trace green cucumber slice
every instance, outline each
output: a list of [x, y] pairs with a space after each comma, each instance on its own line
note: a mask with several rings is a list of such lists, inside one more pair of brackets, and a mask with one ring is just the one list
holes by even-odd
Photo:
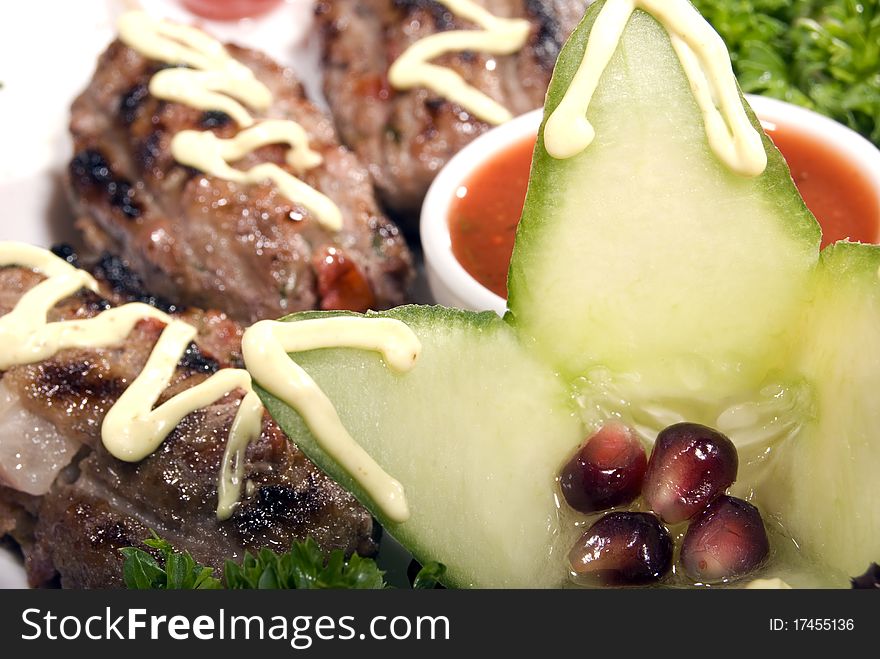
[[[531, 181], [509, 271], [509, 319], [544, 358], [566, 376], [574, 378], [599, 367], [624, 380], [637, 380], [638, 404], [656, 399], [716, 399], [756, 389], [780, 365], [790, 334], [805, 301], [806, 284], [817, 259], [821, 231], [798, 194], [780, 153], [764, 138], [769, 164], [763, 175], [750, 179], [733, 173], [710, 152], [700, 112], [665, 30], [647, 13], [635, 11], [613, 59], [603, 75], [587, 116], [597, 132], [594, 142], [577, 157], [557, 161], [543, 148], [543, 129], [536, 148]], [[545, 120], [560, 102], [581, 60], [601, 3], [592, 6], [561, 54], [547, 98]]]
[[[390, 522], [351, 477], [323, 452], [296, 412], [266, 392], [259, 391], [271, 414], [315, 463], [358, 497], [396, 538], [418, 558], [442, 561], [447, 567], [447, 584], [464, 587], [553, 587], [566, 582], [565, 560], [557, 555], [568, 550], [575, 537], [573, 527], [562, 533], [557, 517], [556, 474], [582, 438], [582, 426], [573, 412], [566, 386], [521, 346], [513, 330], [493, 313], [471, 313], [440, 308], [410, 306], [379, 314], [406, 322], [422, 342], [422, 354], [412, 371], [400, 375], [387, 368], [378, 354], [346, 348], [311, 351], [292, 355], [332, 400], [345, 427], [384, 470], [403, 484], [412, 516], [400, 525]], [[290, 322], [316, 316], [303, 314], [289, 318]]]
[[809, 308], [795, 364], [813, 386], [813, 405], [798, 434], [780, 445], [772, 457], [772, 469], [758, 488], [759, 506], [777, 517], [806, 554], [851, 577], [863, 573], [868, 565], [880, 559], [880, 401], [880, 246], [838, 243], [824, 250], [816, 275], [815, 296]]

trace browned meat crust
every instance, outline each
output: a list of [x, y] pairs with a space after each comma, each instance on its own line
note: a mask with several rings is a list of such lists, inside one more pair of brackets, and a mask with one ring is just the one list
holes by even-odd
[[[431, 181], [448, 159], [489, 127], [458, 106], [423, 88], [400, 92], [391, 88], [386, 77], [390, 66], [413, 42], [440, 31], [472, 28], [433, 0], [320, 0], [317, 5], [316, 14], [323, 36], [324, 89], [343, 142], [351, 147], [369, 167], [382, 200], [399, 215], [414, 218]], [[529, 43], [518, 54], [498, 57], [472, 52], [449, 54], [435, 61], [454, 70], [469, 82], [517, 115], [542, 106], [558, 51], [583, 14], [588, 0], [480, 0], [480, 4], [497, 16], [528, 18], [534, 25]], [[493, 71], [487, 65], [489, 59], [496, 63]]]
[[[334, 200], [344, 215], [344, 229], [336, 234], [321, 227], [308, 210], [280, 195], [272, 184], [244, 185], [210, 177], [175, 162], [170, 152], [171, 137], [182, 129], [212, 130], [225, 139], [238, 132], [237, 124], [222, 112], [202, 112], [180, 104], [160, 101], [148, 93], [149, 78], [161, 67], [116, 40], [100, 58], [92, 82], [72, 106], [71, 127], [75, 153], [69, 167], [69, 193], [87, 244], [96, 252], [115, 253], [140, 276], [150, 293], [187, 305], [221, 309], [240, 322], [251, 322], [310, 308], [380, 309], [404, 302], [413, 271], [411, 257], [396, 226], [377, 207], [367, 171], [352, 153], [340, 146], [332, 124], [307, 98], [292, 74], [259, 53], [230, 45], [230, 53], [248, 66], [272, 92], [275, 100], [263, 118], [294, 119], [310, 134], [312, 148], [322, 154], [325, 162], [301, 178]], [[236, 164], [246, 170], [260, 162], [273, 162], [287, 169], [282, 145], [264, 147]], [[339, 261], [345, 262], [345, 276], [339, 276]]]
[[[346, 492], [317, 469], [265, 414], [262, 435], [247, 450], [246, 477], [249, 483], [235, 514], [224, 523], [216, 520], [217, 478], [229, 428], [241, 397], [240, 391], [186, 417], [154, 454], [138, 464], [123, 463], [106, 453], [99, 438], [102, 418], [142, 368], [164, 325], [149, 319], [138, 324], [121, 346], [98, 350], [65, 350], [46, 361], [7, 370], [1, 380], [29, 412], [52, 423], [65, 436], [83, 444], [76, 460], [59, 475], [48, 495], [34, 498], [0, 486], [0, 533], [10, 533], [23, 547], [30, 580], [35, 585], [45, 584], [58, 574], [64, 587], [107, 587], [121, 584], [121, 547], [139, 545], [151, 529], [207, 565], [220, 567], [227, 558], [240, 558], [244, 551], [268, 547], [285, 550], [293, 540], [311, 536], [326, 550], [338, 548], [371, 556], [376, 550], [371, 516]], [[241, 328], [220, 313], [189, 311], [184, 318], [199, 328], [199, 337], [179, 364], [175, 379], [160, 401], [200, 382], [219, 367], [234, 366], [239, 360]], [[10, 310], [23, 293], [43, 279], [31, 271], [18, 268], [0, 269], [0, 316]], [[59, 304], [51, 320], [94, 316], [112, 303], [85, 291]]]

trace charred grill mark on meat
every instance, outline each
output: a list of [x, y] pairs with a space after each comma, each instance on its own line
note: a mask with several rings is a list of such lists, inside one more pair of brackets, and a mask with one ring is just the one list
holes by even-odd
[[103, 253], [90, 269], [95, 277], [109, 285], [115, 295], [119, 299], [128, 302], [142, 302], [148, 304], [168, 313], [173, 313], [179, 309], [176, 305], [165, 299], [148, 293], [142, 279], [120, 258], [108, 253]]
[[394, 6], [399, 9], [407, 13], [411, 13], [417, 10], [429, 12], [434, 22], [437, 31], [449, 31], [455, 29], [456, 23], [453, 13], [443, 5], [433, 0], [394, 0]]
[[220, 111], [211, 110], [204, 112], [200, 120], [200, 128], [207, 129], [222, 128], [232, 123], [232, 119], [227, 113]]
[[270, 528], [281, 520], [292, 524], [296, 527], [301, 527], [307, 524], [311, 512], [317, 507], [319, 500], [314, 483], [309, 479], [303, 488], [298, 490], [288, 485], [270, 485], [259, 488], [255, 496], [258, 505], [246, 509], [236, 520], [238, 531], [243, 537], [252, 537]]
[[540, 62], [551, 72], [558, 57], [566, 35], [562, 29], [558, 18], [547, 5], [544, 0], [525, 0], [525, 8], [529, 15], [537, 23], [538, 27], [534, 42], [535, 53]]
[[37, 404], [42, 399], [48, 405], [67, 410], [81, 405], [82, 401], [90, 399], [110, 400], [121, 395], [127, 386], [122, 378], [114, 377], [100, 364], [84, 360], [82, 361], [48, 361], [31, 370], [32, 377], [27, 380], [27, 398]]
[[127, 125], [132, 124], [136, 119], [144, 101], [149, 94], [148, 85], [141, 83], [137, 83], [131, 89], [121, 96], [119, 106], [119, 112], [122, 122]]
[[[118, 303], [141, 302], [157, 308], [167, 313], [179, 312], [178, 306], [166, 300], [149, 294], [146, 290], [142, 280], [129, 266], [118, 257], [108, 253], [100, 254], [97, 259], [83, 261], [71, 244], [62, 243], [52, 246], [51, 252], [73, 266], [83, 267], [112, 291], [114, 300]], [[90, 300], [88, 303], [96, 313], [107, 309], [112, 306], [108, 300], [102, 299]], [[85, 290], [83, 295], [89, 295]]]
[[159, 167], [163, 155], [162, 142], [162, 134], [159, 130], [148, 133], [143, 139], [137, 140], [135, 144], [134, 159], [144, 171], [151, 171]]
[[192, 371], [196, 373], [212, 374], [220, 370], [220, 364], [214, 359], [204, 354], [195, 342], [191, 342], [184, 353], [179, 363], [180, 368]]
[[141, 207], [135, 200], [135, 191], [129, 180], [116, 177], [107, 161], [101, 152], [95, 149], [86, 149], [76, 154], [70, 164], [69, 171], [70, 179], [75, 190], [86, 196], [93, 194], [102, 195], [108, 201], [110, 206], [118, 210], [128, 219], [137, 219], [142, 213]]
[[71, 265], [76, 267], [79, 261], [79, 257], [74, 247], [67, 243], [59, 243], [51, 247], [51, 252]]

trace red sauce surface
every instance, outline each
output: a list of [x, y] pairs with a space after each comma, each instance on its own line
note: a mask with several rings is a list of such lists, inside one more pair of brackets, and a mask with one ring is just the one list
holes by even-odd
[[[506, 298], [506, 282], [517, 226], [524, 204], [535, 138], [526, 138], [499, 153], [474, 173], [459, 190], [451, 207], [449, 221], [453, 253], [465, 269], [482, 284], [500, 296]], [[792, 129], [777, 128], [768, 134], [786, 158], [801, 195], [822, 226], [823, 232], [822, 246], [844, 238], [862, 242], [878, 242], [878, 227], [880, 223], [880, 204], [869, 180], [857, 167], [834, 149]]]
[[190, 11], [205, 18], [217, 20], [234, 20], [258, 15], [266, 12], [282, 2], [279, 0], [181, 0], [182, 4]]
[[820, 223], [823, 232], [822, 247], [842, 239], [868, 243], [878, 242], [878, 225], [880, 221], [880, 203], [870, 181], [858, 167], [834, 148], [805, 134], [789, 128], [766, 131], [788, 163], [794, 180], [805, 202]]
[[507, 275], [512, 254], [517, 225], [523, 210], [536, 137], [529, 137], [501, 151], [473, 174], [457, 192], [456, 199], [451, 206], [449, 222], [453, 254], [466, 270], [479, 282], [503, 298], [507, 297]]

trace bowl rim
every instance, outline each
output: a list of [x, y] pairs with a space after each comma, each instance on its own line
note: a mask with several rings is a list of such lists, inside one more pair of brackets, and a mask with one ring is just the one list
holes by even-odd
[[[422, 206], [420, 220], [420, 235], [426, 268], [465, 304], [465, 308], [476, 310], [491, 310], [503, 316], [507, 308], [507, 300], [494, 293], [474, 278], [456, 258], [452, 250], [451, 236], [448, 222], [450, 209], [458, 190], [478, 168], [518, 141], [537, 134], [543, 115], [543, 107], [521, 115], [506, 123], [491, 129], [471, 142], [448, 161], [431, 184]], [[820, 139], [857, 164], [873, 187], [880, 205], [880, 151], [871, 142], [843, 124], [809, 109], [769, 97], [747, 94], [746, 98], [765, 129], [784, 123]], [[880, 222], [874, 240], [880, 244]]]

